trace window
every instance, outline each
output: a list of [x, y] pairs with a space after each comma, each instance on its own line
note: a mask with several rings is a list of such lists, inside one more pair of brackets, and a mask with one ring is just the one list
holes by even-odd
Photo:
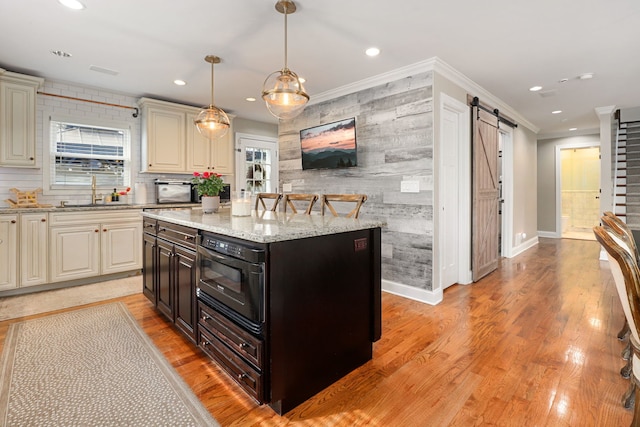
[[126, 187], [130, 185], [130, 131], [127, 126], [117, 127], [110, 127], [81, 123], [74, 123], [51, 119], [50, 124], [51, 133], [50, 177], [49, 188], [56, 189], [91, 186], [91, 176], [96, 175], [96, 184], [100, 187]]

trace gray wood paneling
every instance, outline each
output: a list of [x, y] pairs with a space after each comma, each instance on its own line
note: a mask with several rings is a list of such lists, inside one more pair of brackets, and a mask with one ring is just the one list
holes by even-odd
[[[291, 182], [293, 192], [318, 193], [365, 193], [369, 198], [360, 211], [360, 217], [378, 218], [388, 222], [382, 233], [383, 252], [382, 261], [383, 279], [426, 290], [432, 290], [433, 225], [433, 72], [426, 72], [308, 107], [301, 115], [290, 121], [282, 122], [279, 127], [280, 185]], [[302, 170], [299, 130], [355, 116], [358, 154], [358, 166], [354, 168], [325, 170]], [[420, 193], [400, 193], [402, 179], [418, 180], [420, 184]]]

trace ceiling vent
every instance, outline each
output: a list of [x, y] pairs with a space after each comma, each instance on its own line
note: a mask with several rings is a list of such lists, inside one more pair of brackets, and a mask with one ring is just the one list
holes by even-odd
[[92, 65], [89, 68], [90, 70], [107, 74], [115, 76], [116, 76], [120, 73], [118, 71], [98, 66]]

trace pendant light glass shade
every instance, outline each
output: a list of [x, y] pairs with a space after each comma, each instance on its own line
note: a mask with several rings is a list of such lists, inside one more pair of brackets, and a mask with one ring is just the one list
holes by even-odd
[[207, 107], [202, 109], [199, 113], [194, 122], [199, 132], [208, 139], [217, 139], [223, 137], [228, 131], [230, 127], [230, 122], [226, 113], [221, 109], [214, 105], [214, 64], [220, 62], [220, 58], [212, 55], [205, 56], [205, 61], [211, 64], [211, 104]]
[[287, 15], [296, 12], [295, 4], [289, 0], [280, 0], [276, 5], [276, 10], [284, 14], [285, 20], [285, 35], [284, 39], [285, 61], [284, 68], [269, 75], [264, 82], [263, 87], [262, 96], [270, 113], [276, 117], [283, 120], [294, 118], [302, 112], [310, 98], [304, 89], [297, 74], [287, 68]]

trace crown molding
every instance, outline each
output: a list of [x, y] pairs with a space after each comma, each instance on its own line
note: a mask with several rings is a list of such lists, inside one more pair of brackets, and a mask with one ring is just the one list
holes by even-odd
[[558, 138], [566, 138], [579, 136], [596, 135], [600, 135], [600, 128], [593, 128], [591, 129], [582, 129], [574, 131], [567, 131], [557, 132], [544, 134], [540, 134], [536, 137], [538, 141]]
[[526, 127], [535, 133], [539, 133], [539, 127], [535, 126], [523, 116], [507, 104], [455, 69], [437, 57], [433, 57], [422, 61], [346, 85], [327, 91], [312, 96], [309, 105], [317, 104], [394, 81], [424, 72], [434, 71], [446, 78], [463, 89], [493, 106], [512, 118], [519, 124]]

